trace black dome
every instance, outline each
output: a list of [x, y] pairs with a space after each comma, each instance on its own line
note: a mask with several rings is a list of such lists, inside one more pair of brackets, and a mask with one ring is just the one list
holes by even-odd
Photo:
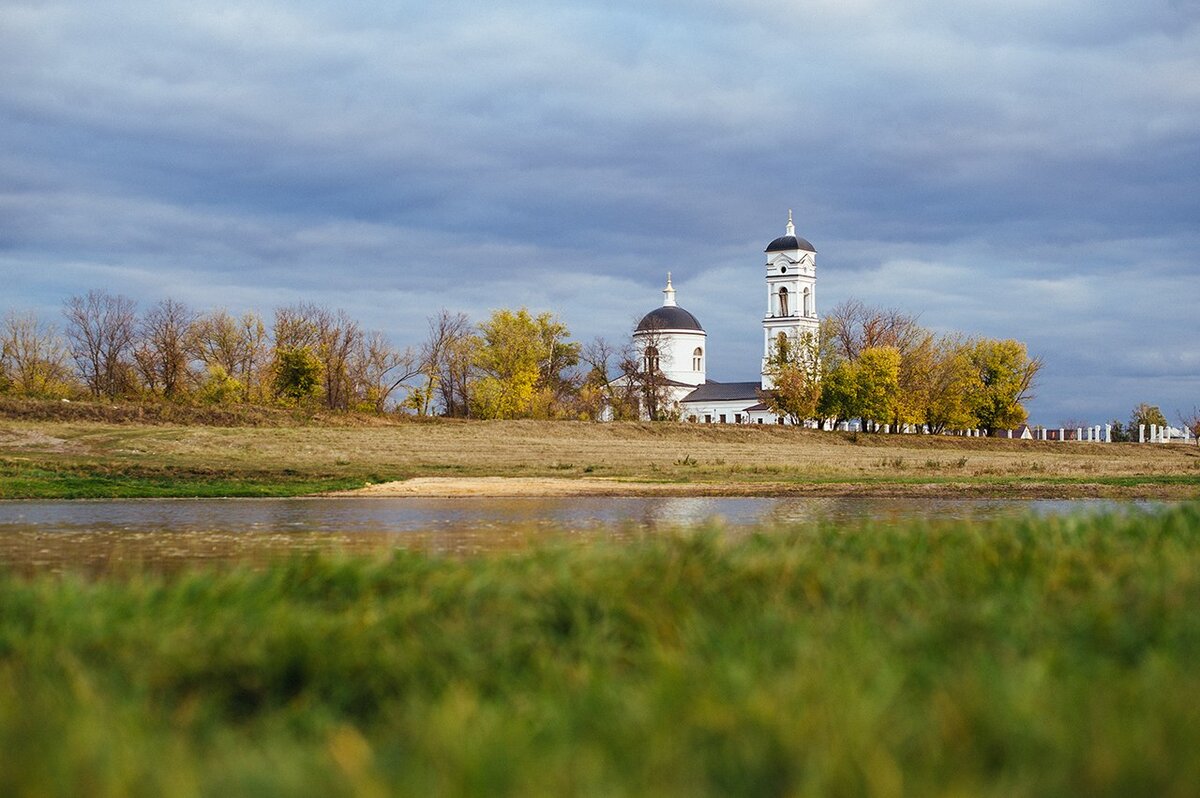
[[769, 244], [765, 251], [767, 253], [780, 251], [803, 250], [816, 253], [816, 251], [812, 244], [803, 238], [799, 238], [793, 235], [786, 235], [775, 239]]
[[663, 306], [653, 310], [645, 315], [637, 326], [636, 331], [667, 330], [693, 330], [703, 332], [701, 325], [694, 315], [681, 307], [675, 306]]

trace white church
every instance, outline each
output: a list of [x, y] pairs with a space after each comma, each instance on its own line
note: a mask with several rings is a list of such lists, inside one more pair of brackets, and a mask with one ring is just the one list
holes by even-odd
[[796, 235], [790, 210], [785, 234], [771, 241], [765, 250], [766, 311], [762, 320], [763, 352], [760, 381], [722, 383], [706, 379], [707, 335], [697, 317], [677, 304], [669, 273], [662, 306], [650, 311], [641, 320], [633, 333], [634, 345], [641, 357], [643, 370], [660, 370], [668, 385], [669, 401], [676, 406], [682, 420], [703, 423], [764, 424], [785, 423], [761, 400], [761, 392], [773, 387], [767, 361], [781, 335], [796, 341], [806, 332], [817, 336], [819, 322], [816, 310], [815, 287], [815, 249], [809, 241]]

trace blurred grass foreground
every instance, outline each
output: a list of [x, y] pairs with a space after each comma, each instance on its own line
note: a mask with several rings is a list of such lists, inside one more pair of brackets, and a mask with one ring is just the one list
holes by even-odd
[[462, 559], [398, 552], [388, 559], [301, 558], [261, 570], [217, 568], [167, 575], [68, 576], [0, 574], [0, 794], [7, 796], [452, 795], [1185, 795], [1200, 782], [1200, 510], [1188, 504], [1161, 513], [904, 526], [776, 530], [738, 540], [705, 530], [626, 543], [561, 544]]

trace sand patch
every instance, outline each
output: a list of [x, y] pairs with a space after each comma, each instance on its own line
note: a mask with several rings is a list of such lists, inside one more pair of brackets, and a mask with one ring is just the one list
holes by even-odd
[[601, 478], [521, 477], [421, 477], [407, 480], [382, 483], [351, 491], [338, 492], [332, 495], [376, 496], [453, 497], [539, 497], [564, 496], [672, 495], [693, 494], [707, 486], [630, 482]]

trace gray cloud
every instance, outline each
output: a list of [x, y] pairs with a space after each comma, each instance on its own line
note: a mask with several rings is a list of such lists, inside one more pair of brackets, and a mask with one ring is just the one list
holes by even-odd
[[1034, 419], [1121, 416], [1137, 400], [1187, 408], [1196, 403], [1197, 201], [1193, 177], [1200, 169], [1200, 9], [1195, 2], [1014, 3], [754, 2], [554, 4], [380, 3], [161, 3], [138, 10], [123, 1], [7, 3], [0, 27], [0, 249], [6, 303], [53, 311], [66, 294], [99, 285], [150, 301], [168, 293], [199, 305], [268, 308], [301, 298], [339, 304], [402, 341], [417, 342], [427, 314], [444, 305], [476, 313], [522, 303], [559, 312], [579, 336], [623, 337], [630, 320], [656, 303], [666, 270], [708, 329], [715, 378], [752, 378], [758, 367], [762, 245], [780, 232], [787, 207], [821, 251], [819, 301], [826, 307], [850, 295], [917, 313], [933, 328], [1021, 338], [1048, 360]]

